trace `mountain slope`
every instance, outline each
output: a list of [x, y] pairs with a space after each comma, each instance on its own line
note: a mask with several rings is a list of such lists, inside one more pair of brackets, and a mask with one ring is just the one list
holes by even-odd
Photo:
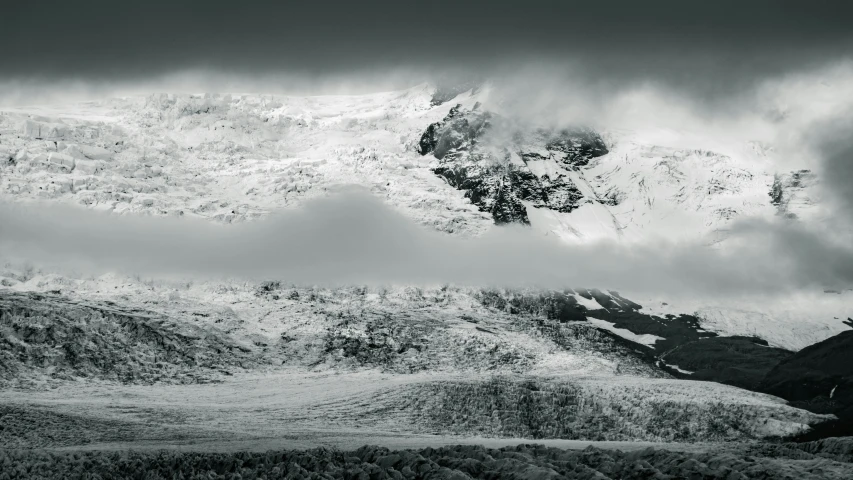
[[[741, 306], [715, 305], [685, 309], [631, 300], [617, 292], [592, 288], [541, 291], [452, 286], [326, 287], [297, 285], [276, 277], [260, 284], [236, 279], [200, 281], [60, 273], [9, 261], [0, 272], [0, 340], [2, 400], [22, 422], [38, 422], [39, 415], [26, 411], [36, 394], [57, 390], [39, 405], [51, 423], [77, 425], [84, 409], [134, 434], [134, 424], [164, 417], [177, 427], [144, 430], [162, 441], [208, 434], [254, 440], [342, 428], [351, 433], [367, 424], [369, 433], [513, 436], [663, 441], [742, 440], [797, 434], [830, 417], [792, 408], [778, 398], [725, 385], [757, 389], [758, 381], [796, 356], [793, 351], [846, 329], [834, 317], [847, 306], [822, 309], [802, 322], [811, 332], [802, 337], [789, 321], [765, 334]], [[199, 217], [220, 224], [250, 222], [350, 184], [361, 185], [417, 223], [450, 235], [478, 236], [499, 224], [518, 223], [569, 242], [641, 242], [662, 236], [711, 244], [725, 241], [726, 227], [739, 216], [807, 216], [816, 204], [814, 177], [800, 169], [791, 174], [773, 171], [772, 148], [756, 144], [714, 144], [676, 132], [621, 132], [523, 122], [496, 107], [487, 87], [442, 91], [424, 85], [403, 91], [356, 96], [280, 97], [261, 95], [154, 95], [71, 106], [10, 109], [0, 114], [0, 201], [65, 203], [125, 215]], [[89, 430], [85, 438], [117, 438]], [[110, 408], [109, 402], [124, 403], [126, 410]]]
[[482, 211], [489, 212], [497, 224], [510, 223], [530, 224], [526, 205], [568, 213], [578, 207], [583, 195], [571, 179], [568, 171], [587, 164], [591, 158], [607, 153], [606, 147], [598, 134], [583, 130], [553, 130], [525, 128], [513, 125], [508, 119], [479, 110], [479, 103], [470, 110], [463, 110], [460, 104], [452, 108], [442, 121], [431, 124], [423, 134], [418, 145], [418, 152], [423, 155], [432, 154], [439, 160], [439, 166], [432, 169], [451, 185], [466, 192], [465, 196]]
[[291, 206], [341, 184], [362, 184], [417, 222], [448, 232], [470, 235], [482, 234], [496, 218], [491, 212], [498, 203], [498, 222], [519, 221], [574, 242], [600, 238], [643, 239], [655, 236], [716, 239], [729, 221], [744, 215], [771, 216], [790, 211], [802, 216], [816, 205], [814, 177], [806, 173], [773, 171], [773, 148], [758, 144], [725, 144], [679, 132], [643, 131], [593, 132], [587, 128], [557, 129], [518, 123], [509, 112], [492, 112], [489, 88], [469, 89], [442, 103], [432, 101], [437, 89], [424, 85], [403, 91], [359, 96], [281, 97], [258, 95], [156, 95], [66, 106], [6, 109], [0, 116], [0, 146], [3, 156], [0, 198], [8, 201], [53, 200], [122, 213], [199, 216], [226, 223], [252, 220], [279, 208]]
[[804, 405], [813, 404], [816, 408], [853, 419], [853, 331], [849, 330], [828, 339], [807, 347], [781, 362], [766, 375], [759, 388], [764, 391]]

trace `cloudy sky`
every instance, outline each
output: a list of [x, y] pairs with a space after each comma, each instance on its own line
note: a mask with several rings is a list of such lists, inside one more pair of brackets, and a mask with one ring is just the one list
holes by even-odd
[[524, 1], [363, 1], [264, 2], [215, 0], [199, 2], [153, 0], [142, 2], [90, 1], [66, 2], [48, 0], [37, 2], [14, 2], [4, 7], [0, 43], [6, 53], [0, 57], [0, 73], [4, 78], [114, 80], [138, 80], [190, 69], [259, 75], [282, 73], [324, 76], [397, 70], [420, 73], [499, 69], [507, 65], [543, 57], [552, 63], [580, 61], [585, 71], [607, 82], [647, 77], [662, 78], [680, 86], [717, 93], [760, 77], [821, 64], [849, 53], [853, 47], [853, 29], [848, 25], [853, 9], [851, 2], [818, 0], [806, 1], [772, 0], [689, 2], [676, 0]]
[[632, 246], [609, 241], [570, 246], [521, 226], [503, 227], [476, 238], [453, 237], [419, 226], [363, 189], [351, 188], [256, 222], [229, 228], [196, 219], [120, 216], [71, 207], [0, 205], [0, 251], [21, 258], [36, 258], [48, 264], [70, 266], [80, 271], [100, 274], [112, 270], [145, 275], [183, 275], [220, 278], [232, 276], [257, 280], [281, 278], [300, 284], [431, 284], [450, 283], [468, 285], [526, 286], [557, 288], [590, 286], [653, 294], [725, 297], [747, 293], [782, 294], [808, 289], [840, 288], [853, 285], [853, 247], [799, 225], [767, 220], [735, 222], [725, 250], [709, 249], [703, 242], [669, 242], [662, 238]]
[[[738, 226], [742, 242], [737, 255], [724, 258], [691, 246], [650, 245], [643, 251], [623, 251], [614, 246], [599, 246], [594, 254], [583, 251], [565, 252], [542, 247], [539, 259], [519, 256], [509, 266], [528, 269], [528, 280], [573, 282], [582, 278], [667, 289], [688, 285], [700, 291], [709, 284], [773, 289], [779, 278], [790, 288], [827, 285], [853, 286], [853, 251], [836, 234], [853, 229], [853, 32], [853, 2], [817, 0], [687, 1], [682, 0], [516, 1], [471, 2], [467, 1], [278, 2], [86, 1], [73, 3], [46, 0], [38, 2], [14, 2], [4, 7], [0, 41], [0, 103], [31, 103], [154, 91], [228, 91], [274, 93], [358, 93], [411, 86], [426, 81], [485, 78], [496, 83], [516, 115], [551, 121], [690, 127], [711, 136], [766, 140], [776, 145], [780, 161], [813, 156], [835, 214], [826, 225], [783, 226], [745, 220]], [[380, 206], [367, 202], [352, 214], [386, 218], [394, 233], [423, 247], [420, 251], [399, 250], [370, 236], [386, 227], [362, 228], [365, 245], [385, 245], [364, 258], [390, 269], [376, 279], [414, 280], [413, 271], [426, 278], [476, 281], [480, 278], [502, 278], [489, 259], [517, 250], [530, 239], [465, 246], [445, 244], [420, 235]], [[464, 271], [431, 271], [432, 262], [399, 264], [399, 259], [444, 257], [469, 248], [484, 253], [468, 255], [479, 268], [476, 279]], [[24, 215], [2, 210], [4, 222], [18, 225], [14, 240], [8, 230], [4, 239], [27, 243], [24, 231], [49, 243], [54, 240]], [[159, 246], [179, 250], [196, 235], [181, 227], [126, 224], [127, 238], [135, 238], [142, 229], [162, 229], [173, 242]], [[260, 257], [219, 264], [218, 274], [240, 268], [262, 275], [267, 257]], [[116, 262], [133, 254], [126, 241], [93, 249], [99, 255], [114, 248]], [[238, 240], [214, 237], [198, 251], [215, 252]], [[558, 260], [577, 265], [571, 276], [544, 268]], [[262, 228], [293, 230], [290, 217]], [[189, 255], [186, 270], [198, 270], [204, 262]], [[93, 218], [92, 231], [115, 230]], [[253, 230], [239, 241], [254, 241], [264, 237]], [[48, 213], [45, 222], [61, 222], [62, 216]], [[281, 265], [292, 265], [298, 259], [281, 256]], [[175, 265], [171, 257], [164, 257], [163, 266]], [[316, 266], [305, 268], [322, 277]], [[46, 245], [60, 252], [63, 245]], [[331, 251], [348, 251], [330, 244]]]

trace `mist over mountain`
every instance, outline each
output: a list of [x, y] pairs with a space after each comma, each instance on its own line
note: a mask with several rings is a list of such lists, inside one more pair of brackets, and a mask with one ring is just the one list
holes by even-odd
[[253, 2], [17, 3], [4, 12], [0, 68], [0, 476], [64, 478], [83, 471], [102, 476], [190, 477], [503, 478], [853, 478], [850, 432], [853, 393], [846, 351], [853, 326], [853, 66], [850, 9], [844, 2], [611, 2], [434, 2], [417, 6], [392, 2], [277, 4]]

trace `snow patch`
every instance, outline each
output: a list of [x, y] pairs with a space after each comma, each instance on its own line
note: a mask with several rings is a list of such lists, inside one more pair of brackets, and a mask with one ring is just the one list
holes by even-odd
[[691, 371], [685, 370], [681, 368], [676, 365], [667, 363], [662, 360], [661, 359], [661, 363], [665, 366], [675, 370], [683, 374], [687, 374], [691, 375], [695, 373]]
[[648, 346], [653, 347], [658, 340], [664, 340], [664, 338], [650, 334], [645, 334], [639, 335], [634, 333], [629, 330], [616, 327], [611, 323], [604, 320], [588, 317], [587, 318], [588, 321], [597, 327], [607, 330], [627, 340]]
[[707, 330], [724, 335], [734, 335], [753, 336], [764, 339], [772, 346], [797, 351], [850, 329], [841, 321], [850, 316], [853, 309], [853, 295], [836, 295], [823, 294], [821, 298], [813, 298], [821, 294], [796, 294], [758, 311], [742, 307], [706, 307], [698, 309], [695, 313], [700, 320], [701, 326]]
[[576, 299], [579, 304], [583, 306], [588, 310], [597, 310], [603, 308], [595, 299], [588, 299], [580, 295], [571, 295]]

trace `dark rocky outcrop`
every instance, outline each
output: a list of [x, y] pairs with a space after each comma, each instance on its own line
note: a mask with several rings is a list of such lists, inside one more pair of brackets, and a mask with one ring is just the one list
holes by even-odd
[[482, 211], [490, 212], [496, 223], [500, 224], [517, 222], [522, 223], [529, 223], [524, 200], [542, 200], [545, 194], [535, 177], [528, 171], [524, 171], [513, 165], [465, 165], [451, 164], [447, 166], [439, 166], [432, 171], [442, 177], [453, 187], [466, 191], [466, 197]]
[[564, 169], [571, 170], [588, 164], [590, 159], [607, 153], [607, 148], [599, 135], [589, 129], [563, 130], [526, 129], [513, 124], [506, 119], [481, 110], [478, 103], [472, 110], [464, 110], [460, 105], [454, 106], [442, 121], [431, 124], [421, 136], [417, 149], [421, 155], [433, 154], [439, 161], [439, 165], [432, 170], [454, 187], [465, 191], [466, 197], [482, 211], [489, 212], [497, 223], [529, 223], [525, 201], [537, 208], [547, 208], [561, 212], [570, 212], [582, 203], [583, 195], [567, 174], [537, 176], [528, 166], [530, 161], [551, 160]]
[[126, 452], [104, 451], [63, 452], [12, 450], [0, 452], [0, 468], [3, 478], [13, 479], [36, 478], [53, 479], [68, 478], [233, 479], [277, 478], [406, 479], [618, 479], [721, 479], [732, 480], [784, 478], [837, 480], [851, 478], [853, 465], [793, 448], [724, 448], [703, 452], [684, 452], [655, 448], [627, 451], [602, 449], [590, 446], [580, 451], [533, 444], [497, 448], [471, 445], [459, 445], [406, 450], [394, 450], [377, 446], [365, 446], [353, 451], [322, 448], [299, 451], [277, 450], [253, 452], [134, 451]]
[[608, 153], [608, 149], [599, 135], [592, 131], [587, 129], [571, 130], [564, 129], [556, 132], [540, 132], [548, 138], [546, 145], [546, 149], [553, 152], [563, 152], [561, 159], [563, 163], [574, 167], [587, 165], [590, 159], [604, 155]]
[[849, 330], [818, 343], [807, 347], [781, 362], [767, 374], [759, 386], [759, 390], [787, 399], [795, 406], [819, 413], [832, 413], [839, 418], [814, 427], [812, 431], [798, 437], [799, 440], [816, 440], [821, 438], [853, 435], [853, 330]]
[[[640, 311], [643, 307], [613, 291], [606, 293], [598, 289], [576, 288], [572, 290], [544, 292], [523, 292], [508, 290], [484, 290], [479, 294], [480, 301], [489, 306], [505, 310], [512, 313], [544, 315], [548, 318], [566, 321], [593, 318], [607, 321], [617, 328], [627, 330], [638, 335], [653, 335], [663, 338], [654, 344], [652, 349], [656, 354], [661, 355], [685, 343], [710, 338], [716, 338], [717, 334], [703, 330], [697, 317], [687, 314], [659, 316], [646, 314]], [[588, 300], [594, 300], [602, 308], [588, 308], [579, 304], [573, 295], [577, 295]]]
[[[660, 338], [649, 346], [613, 335], [624, 346], [621, 355], [632, 356], [650, 365], [654, 365], [679, 378], [717, 382], [757, 391], [764, 377], [781, 361], [790, 358], [793, 352], [769, 346], [767, 342], [759, 338], [738, 336], [726, 337], [702, 329], [700, 319], [688, 314], [658, 316], [642, 312], [642, 306], [622, 296], [618, 292], [576, 288], [572, 290], [544, 292], [526, 292], [493, 289], [480, 291], [478, 298], [484, 305], [514, 314], [536, 316], [562, 323], [584, 321], [590, 318], [606, 321], [618, 329], [622, 329], [637, 335], [653, 335]], [[602, 308], [589, 308], [578, 303], [574, 295], [595, 301]]]
[[770, 347], [766, 341], [752, 337], [732, 336], [734, 337], [713, 337], [684, 343], [666, 353], [662, 358], [665, 362], [677, 365], [682, 369], [693, 372], [689, 377], [696, 380], [715, 381], [755, 391], [767, 373], [781, 361], [790, 357], [794, 353], [784, 349]]
[[557, 291], [539, 292], [523, 292], [503, 291], [496, 289], [485, 289], [478, 292], [477, 297], [482, 304], [489, 307], [515, 314], [519, 313], [542, 316], [550, 320], [556, 320], [562, 323], [573, 321], [585, 321], [587, 309], [578, 303], [576, 298], [566, 292]]
[[853, 437], [835, 437], [831, 438], [825, 438], [820, 440], [789, 444], [787, 446], [798, 449], [813, 455], [842, 462], [853, 463]]
[[831, 412], [841, 412], [849, 410], [849, 414], [853, 414], [853, 330], [849, 330], [818, 343], [805, 348], [780, 363], [768, 373], [759, 386], [764, 391], [797, 402], [816, 404], [821, 403]]
[[585, 298], [596, 301], [602, 308], [589, 310], [589, 316], [594, 318], [612, 323], [614, 327], [628, 330], [638, 335], [653, 335], [663, 338], [655, 343], [653, 348], [659, 355], [663, 355], [675, 348], [688, 342], [717, 337], [717, 334], [703, 330], [697, 317], [687, 314], [674, 315], [670, 314], [662, 316], [652, 315], [641, 312], [642, 306], [621, 296], [618, 292], [611, 291], [607, 293], [597, 289], [576, 289], [579, 295]]
[[482, 135], [491, 125], [490, 121], [492, 117], [491, 113], [480, 111], [478, 103], [473, 110], [463, 110], [461, 105], [457, 105], [451, 108], [447, 116], [439, 122], [431, 124], [423, 134], [419, 143], [418, 151], [422, 156], [431, 153], [438, 159], [442, 159], [449, 153], [457, 154], [470, 150]]

